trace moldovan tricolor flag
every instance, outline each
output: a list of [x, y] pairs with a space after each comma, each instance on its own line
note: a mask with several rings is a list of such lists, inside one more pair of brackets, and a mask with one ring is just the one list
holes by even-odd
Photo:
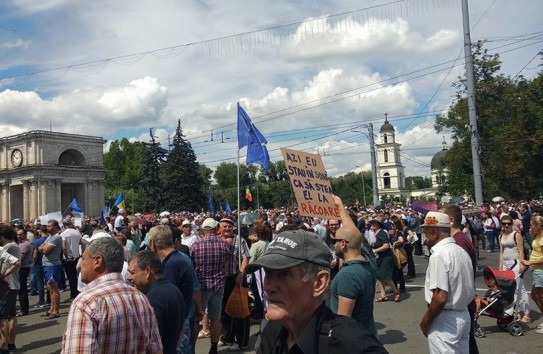
[[246, 191], [245, 198], [250, 201], [252, 202], [252, 195], [250, 190], [248, 186], [246, 186]]

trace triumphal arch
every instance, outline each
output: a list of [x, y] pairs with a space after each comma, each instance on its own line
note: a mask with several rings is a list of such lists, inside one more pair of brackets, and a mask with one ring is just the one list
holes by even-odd
[[99, 215], [104, 203], [105, 183], [106, 170], [103, 165], [103, 144], [107, 141], [99, 137], [36, 130], [12, 136], [0, 138], [0, 217], [1, 221], [8, 222], [15, 218], [29, 220], [48, 213], [66, 210], [71, 201], [75, 198], [86, 215]]

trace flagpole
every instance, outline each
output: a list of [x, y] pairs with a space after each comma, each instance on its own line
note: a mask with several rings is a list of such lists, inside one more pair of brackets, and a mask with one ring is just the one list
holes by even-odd
[[241, 218], [240, 199], [240, 150], [238, 147], [237, 156], [237, 207], [238, 211], [237, 218], [237, 224], [238, 248], [238, 271], [241, 266], [241, 234], [240, 229], [241, 225], [241, 221], [240, 216]]

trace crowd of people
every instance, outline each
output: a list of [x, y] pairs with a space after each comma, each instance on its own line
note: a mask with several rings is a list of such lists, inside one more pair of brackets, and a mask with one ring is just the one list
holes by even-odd
[[[199, 338], [210, 338], [210, 353], [216, 353], [221, 346], [233, 352], [248, 348], [251, 320], [263, 320], [256, 348], [257, 353], [318, 352], [343, 353], [359, 347], [358, 352], [386, 352], [378, 337], [373, 314], [375, 303], [391, 301], [401, 302], [406, 278], [417, 277], [414, 256], [426, 257], [429, 261], [425, 281], [425, 299], [429, 306], [420, 323], [421, 332], [427, 337], [431, 353], [455, 352], [478, 353], [474, 330], [477, 308], [474, 281], [480, 252], [500, 252], [498, 269], [511, 270], [517, 275], [527, 266], [533, 270], [532, 299], [543, 312], [543, 219], [541, 205], [525, 203], [489, 203], [470, 210], [451, 204], [426, 213], [399, 206], [381, 208], [345, 207], [340, 198], [333, 196], [340, 213], [339, 220], [304, 217], [295, 209], [256, 210], [254, 219], [235, 213], [193, 213], [129, 214], [123, 209], [102, 223], [94, 219], [84, 219], [80, 225], [69, 215], [62, 220], [38, 220], [12, 225], [0, 224], [0, 314], [1, 354], [16, 350], [17, 317], [29, 315], [29, 296], [38, 296], [34, 308], [44, 308], [42, 315], [45, 321], [60, 317], [60, 292], [69, 291], [70, 310], [62, 344], [62, 353], [103, 352], [134, 353], [194, 353]], [[226, 310], [231, 294], [239, 287], [250, 288], [250, 312], [246, 317], [233, 316]], [[519, 322], [531, 323], [528, 294], [523, 279], [518, 278]], [[543, 321], [535, 332], [543, 335]], [[357, 329], [345, 336], [344, 328]], [[244, 222], [238, 231], [238, 218]]]

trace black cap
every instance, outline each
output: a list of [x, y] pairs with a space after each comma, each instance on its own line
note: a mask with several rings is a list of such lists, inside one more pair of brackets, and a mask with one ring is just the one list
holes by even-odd
[[255, 261], [246, 267], [246, 273], [252, 273], [262, 267], [273, 269], [284, 269], [308, 262], [327, 267], [331, 267], [332, 255], [330, 250], [321, 240], [317, 234], [303, 230], [291, 230], [280, 233], [268, 246], [264, 254]]

